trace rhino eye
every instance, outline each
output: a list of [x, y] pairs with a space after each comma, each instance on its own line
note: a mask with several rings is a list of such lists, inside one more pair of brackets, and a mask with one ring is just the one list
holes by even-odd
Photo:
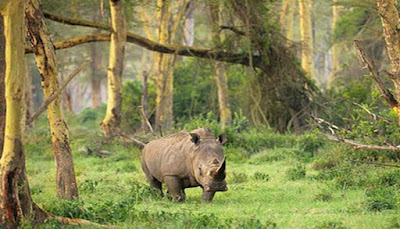
[[203, 176], [202, 170], [200, 166], [199, 168], [199, 175], [202, 176]]

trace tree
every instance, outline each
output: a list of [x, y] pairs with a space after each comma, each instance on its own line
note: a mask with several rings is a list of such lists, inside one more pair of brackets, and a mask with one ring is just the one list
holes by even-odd
[[[381, 18], [383, 29], [383, 33], [385, 40], [387, 51], [389, 57], [391, 69], [391, 77], [395, 87], [396, 100], [400, 102], [400, 38], [400, 31], [398, 30], [400, 23], [399, 13], [397, 9], [396, 2], [393, 0], [376, 0], [376, 1]], [[396, 113], [397, 113], [399, 125], [400, 125], [400, 116], [398, 104], [396, 106], [392, 106]]]
[[15, 0], [11, 1], [2, 1], [0, 4], [0, 12], [4, 18], [4, 32], [6, 41], [5, 54], [5, 62], [7, 66], [5, 77], [5, 95], [7, 107], [6, 112], [6, 124], [3, 152], [0, 162], [0, 224], [6, 228], [17, 228], [22, 218], [27, 218], [31, 217], [34, 221], [43, 219], [40, 209], [34, 204], [30, 195], [29, 186], [25, 171], [25, 159], [22, 141], [23, 130], [21, 121], [24, 115], [24, 106], [25, 64], [24, 45], [25, 41], [24, 24], [24, 18], [25, 0]]
[[[229, 100], [229, 96], [228, 81], [226, 74], [226, 67], [224, 63], [217, 61], [215, 63], [215, 73], [216, 83], [218, 91], [218, 99], [220, 120], [223, 127], [231, 125], [232, 118]], [[222, 42], [220, 32], [220, 25], [222, 25], [222, 15], [221, 13], [222, 9], [219, 3], [214, 4], [210, 2], [209, 6], [210, 16], [210, 22], [212, 26], [212, 39], [215, 47], [222, 47]]]
[[[27, 28], [29, 36], [35, 56], [36, 64], [40, 73], [42, 81], [42, 85], [45, 98], [48, 99], [59, 87], [57, 65], [55, 50], [47, 26], [40, 8], [40, 4], [38, 0], [29, 0], [26, 11], [26, 18]], [[52, 137], [52, 141], [56, 164], [56, 178], [57, 198], [71, 199], [78, 198], [78, 190], [76, 181], [72, 155], [71, 151], [67, 124], [65, 120], [62, 108], [61, 98], [59, 96], [54, 102], [49, 105], [47, 113]]]
[[[339, 56], [338, 45], [334, 43], [332, 46], [331, 51], [332, 49], [332, 71], [330, 75], [330, 78], [328, 82], [328, 87], [330, 87], [335, 75], [339, 69]], [[333, 35], [339, 18], [340, 9], [340, 7], [341, 6], [337, 5], [337, 0], [333, 0], [332, 11], [332, 26], [331, 31]]]
[[101, 124], [105, 137], [109, 138], [117, 134], [121, 119], [122, 85], [122, 75], [124, 60], [125, 45], [127, 36], [126, 33], [123, 3], [121, 0], [110, 0], [111, 24], [112, 29], [110, 46], [109, 63], [107, 75], [107, 95], [108, 93], [106, 114]]
[[0, 158], [1, 158], [3, 147], [4, 140], [5, 122], [6, 109], [5, 96], [5, 84], [4, 80], [5, 74], [5, 44], [4, 27], [4, 23], [3, 16], [0, 15]]
[[302, 44], [302, 59], [301, 57], [302, 68], [308, 73], [311, 78], [314, 78], [314, 63], [313, 44], [312, 25], [311, 18], [311, 14], [310, 12], [312, 4], [312, 0], [299, 0], [300, 23], [300, 28]]

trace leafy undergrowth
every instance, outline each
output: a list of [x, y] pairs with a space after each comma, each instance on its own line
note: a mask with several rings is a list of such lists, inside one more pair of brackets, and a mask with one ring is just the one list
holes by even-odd
[[[242, 135], [234, 136], [235, 142], [226, 145], [227, 165], [227, 179], [229, 191], [217, 194], [212, 203], [201, 203], [201, 188], [195, 188], [186, 190], [187, 200], [183, 203], [176, 204], [149, 188], [140, 166], [140, 151], [127, 142], [115, 141], [102, 148], [116, 154], [103, 158], [92, 155], [85, 155], [85, 146], [93, 147], [101, 139], [96, 116], [89, 112], [85, 120], [75, 117], [70, 121], [71, 137], [71, 144], [74, 156], [75, 169], [81, 198], [75, 201], [57, 200], [55, 189], [55, 168], [48, 131], [45, 120], [41, 119], [36, 123], [36, 127], [28, 132], [26, 137], [27, 171], [34, 200], [45, 209], [55, 214], [70, 217], [79, 217], [103, 224], [114, 225], [118, 228], [398, 228], [400, 224], [398, 217], [400, 213], [400, 169], [382, 168], [347, 161], [350, 157], [362, 159], [358, 155], [370, 155], [372, 152], [355, 152], [347, 147], [329, 144], [312, 134], [297, 136], [258, 132], [254, 130]], [[74, 228], [51, 221], [41, 226], [41, 228]], [[263, 143], [254, 144], [254, 150], [248, 151], [259, 136]], [[23, 223], [24, 228], [30, 228], [29, 223]]]

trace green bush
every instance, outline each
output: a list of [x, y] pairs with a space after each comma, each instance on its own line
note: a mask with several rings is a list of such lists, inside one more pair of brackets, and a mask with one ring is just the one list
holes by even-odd
[[268, 174], [263, 173], [256, 171], [258, 172], [255, 172], [253, 176], [255, 180], [265, 181], [266, 182], [270, 180], [270, 178]]
[[300, 165], [300, 164], [295, 167], [291, 168], [289, 168], [286, 172], [286, 176], [289, 180], [293, 181], [305, 178], [306, 176], [306, 169], [304, 165]]
[[248, 180], [248, 176], [244, 173], [240, 172], [234, 172], [228, 175], [228, 183], [234, 183], [238, 184], [239, 183], [243, 183], [247, 181]]
[[367, 209], [371, 211], [380, 211], [390, 209], [394, 209], [397, 207], [396, 190], [392, 187], [381, 187], [377, 186], [379, 187], [375, 187], [368, 189], [367, 188], [366, 196], [366, 200], [365, 204]]

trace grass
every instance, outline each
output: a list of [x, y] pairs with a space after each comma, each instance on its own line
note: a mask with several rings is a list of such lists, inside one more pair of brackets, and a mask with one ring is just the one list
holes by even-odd
[[[80, 201], [61, 201], [56, 199], [55, 184], [55, 169], [50, 142], [46, 132], [45, 120], [40, 119], [35, 128], [28, 132], [26, 147], [28, 176], [34, 201], [44, 208], [56, 214], [73, 217], [82, 217], [99, 223], [115, 225], [119, 228], [267, 228], [397, 228], [400, 224], [398, 218], [400, 214], [398, 177], [394, 176], [395, 173], [383, 172], [376, 168], [371, 169], [374, 179], [384, 187], [390, 188], [390, 192], [365, 186], [353, 186], [349, 188], [338, 186], [335, 179], [315, 179], [321, 171], [314, 168], [311, 160], [303, 160], [297, 156], [299, 149], [296, 145], [292, 150], [286, 145], [282, 148], [272, 148], [249, 156], [249, 159], [231, 160], [227, 156], [227, 179], [229, 192], [217, 193], [213, 203], [201, 203], [201, 188], [187, 189], [187, 201], [177, 204], [151, 190], [147, 184], [140, 166], [140, 151], [128, 143], [114, 141], [104, 148], [117, 153], [108, 157], [85, 156], [82, 150], [84, 146], [93, 144], [102, 137], [95, 124], [87, 124], [87, 128], [71, 123], [71, 143], [80, 195]], [[372, 210], [374, 197], [387, 199], [386, 195], [390, 195], [390, 208]], [[40, 228], [74, 228], [59, 225], [54, 222], [49, 222]], [[242, 149], [229, 148], [230, 155]], [[380, 179], [377, 174], [384, 174]], [[28, 223], [24, 228], [30, 228]]]

